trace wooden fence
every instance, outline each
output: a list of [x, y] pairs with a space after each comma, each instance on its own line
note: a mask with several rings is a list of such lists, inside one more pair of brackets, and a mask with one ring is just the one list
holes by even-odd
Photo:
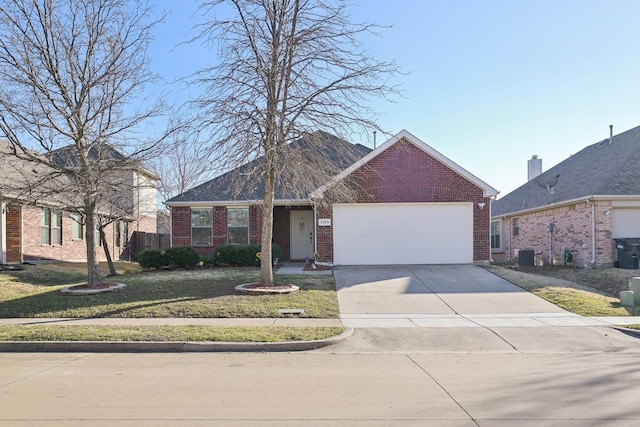
[[134, 231], [127, 245], [125, 252], [121, 258], [133, 260], [137, 259], [139, 253], [146, 249], [155, 249], [164, 250], [170, 247], [170, 234], [152, 233]]

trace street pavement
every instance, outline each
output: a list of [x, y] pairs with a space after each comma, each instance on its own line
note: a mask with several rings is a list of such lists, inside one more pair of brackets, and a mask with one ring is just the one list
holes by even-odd
[[[139, 353], [0, 353], [0, 426], [130, 426], [210, 426], [462, 426], [504, 427], [509, 426], [607, 426], [616, 427], [640, 425], [640, 368], [640, 342], [635, 336], [602, 323], [586, 324], [544, 302], [510, 287], [477, 267], [445, 268], [430, 266], [401, 266], [359, 273], [355, 267], [335, 270], [343, 323], [354, 325], [353, 335], [330, 346], [303, 352]], [[444, 275], [448, 283], [440, 282], [437, 275]]]

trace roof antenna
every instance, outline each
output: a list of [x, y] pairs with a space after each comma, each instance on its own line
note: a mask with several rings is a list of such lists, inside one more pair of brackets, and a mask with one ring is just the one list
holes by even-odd
[[610, 134], [609, 143], [613, 142], [612, 141], [613, 135], [613, 124], [610, 124]]
[[375, 129], [373, 132], [373, 133], [374, 151], [376, 148], [376, 136], [377, 132]]

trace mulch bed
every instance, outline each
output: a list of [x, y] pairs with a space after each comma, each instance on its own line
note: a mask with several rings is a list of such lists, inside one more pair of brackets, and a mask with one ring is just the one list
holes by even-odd
[[256, 283], [257, 284], [254, 284], [244, 285], [244, 289], [259, 290], [257, 289], [268, 290], [287, 290], [292, 288], [292, 285], [274, 285], [272, 286], [264, 285]]
[[270, 286], [259, 283], [252, 283], [248, 284], [242, 284], [235, 287], [236, 291], [247, 294], [259, 295], [262, 294], [286, 294], [295, 292], [299, 291], [299, 287], [295, 285], [290, 284], [276, 285]]
[[127, 286], [122, 283], [111, 282], [107, 282], [99, 285], [91, 286], [87, 284], [76, 285], [67, 287], [62, 289], [61, 292], [64, 295], [88, 295], [106, 292], [114, 292], [123, 290]]

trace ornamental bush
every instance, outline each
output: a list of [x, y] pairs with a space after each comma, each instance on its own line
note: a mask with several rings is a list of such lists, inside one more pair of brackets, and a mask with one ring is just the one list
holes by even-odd
[[146, 249], [138, 254], [137, 261], [142, 269], [157, 269], [164, 266], [168, 265], [165, 255], [160, 250], [156, 249]]
[[167, 249], [164, 254], [168, 265], [181, 268], [190, 268], [195, 266], [199, 262], [200, 258], [199, 254], [192, 247], [182, 246], [175, 246]]
[[207, 267], [212, 267], [217, 265], [217, 261], [214, 254], [209, 254], [211, 255], [204, 255], [200, 257], [200, 261], [204, 263], [203, 265]]
[[[235, 265], [259, 265], [259, 260], [256, 254], [261, 251], [261, 245], [225, 245], [217, 247], [215, 254], [216, 263]], [[278, 258], [281, 256], [281, 248], [276, 244], [272, 244], [272, 258]]]

